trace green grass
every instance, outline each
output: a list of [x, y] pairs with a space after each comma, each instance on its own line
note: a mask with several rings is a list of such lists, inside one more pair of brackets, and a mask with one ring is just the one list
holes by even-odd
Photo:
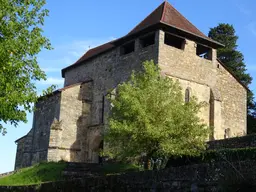
[[[62, 176], [62, 172], [66, 166], [66, 162], [53, 163], [55, 162], [50, 162], [48, 163], [40, 163], [30, 167], [21, 169], [17, 172], [11, 175], [4, 177], [0, 178], [0, 186], [17, 186], [26, 185], [39, 184], [45, 182], [59, 181], [64, 179]], [[114, 174], [122, 173], [132, 171], [140, 171], [140, 168], [137, 166], [132, 164], [118, 163], [113, 163], [109, 164], [104, 164], [102, 168], [103, 169], [103, 173], [107, 175]]]
[[66, 167], [66, 163], [58, 163], [50, 162], [48, 163], [43, 163], [37, 164], [31, 167], [27, 168], [20, 169], [19, 171], [9, 176], [4, 177], [0, 178], [0, 185], [8, 186], [15, 185], [21, 185], [38, 184], [44, 182], [51, 181], [55, 181], [62, 180], [62, 170]]

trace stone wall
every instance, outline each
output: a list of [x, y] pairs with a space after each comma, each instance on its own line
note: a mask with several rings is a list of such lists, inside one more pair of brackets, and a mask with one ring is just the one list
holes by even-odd
[[50, 129], [55, 120], [59, 120], [60, 108], [61, 93], [59, 92], [55, 92], [55, 94], [48, 97], [45, 97], [40, 100], [36, 103], [36, 111], [34, 112], [33, 129], [32, 151], [32, 155], [31, 164], [34, 164], [43, 161], [47, 161], [47, 156], [49, 144], [50, 134]]
[[[230, 134], [231, 137], [242, 136], [247, 134], [247, 90], [240, 84], [237, 81], [224, 67], [220, 65], [220, 67], [217, 71], [217, 78], [216, 87], [218, 87], [218, 89], [222, 98], [222, 103], [221, 107], [222, 115], [222, 130], [226, 129], [230, 129], [231, 133]], [[223, 138], [223, 134], [219, 136]]]
[[158, 62], [163, 74], [175, 79], [179, 79], [184, 90], [189, 87], [194, 87], [191, 90], [194, 95], [198, 97], [200, 101], [205, 101], [207, 104], [201, 114], [202, 119], [209, 125], [214, 127], [213, 135], [214, 139], [224, 139], [225, 129], [230, 129], [230, 133], [229, 137], [241, 136], [246, 134], [246, 114], [247, 112], [246, 107], [247, 91], [216, 59], [216, 50], [212, 49], [212, 60], [202, 58], [196, 55], [196, 50], [197, 44], [194, 42], [186, 39], [185, 42], [184, 49], [180, 49], [164, 44], [165, 32], [160, 30], [159, 35], [159, 55]]
[[120, 46], [105, 53], [101, 54], [96, 57], [84, 62], [80, 65], [65, 72], [65, 86], [67, 86], [80, 82], [89, 80], [93, 80], [94, 83], [92, 93], [93, 91], [93, 98], [91, 112], [92, 114], [91, 125], [97, 125], [102, 123], [102, 100], [104, 95], [106, 95], [109, 90], [114, 88], [120, 83], [127, 80], [130, 76], [133, 70], [142, 70], [142, 61], [153, 59], [157, 64], [158, 52], [158, 43], [157, 38], [158, 36], [156, 32], [156, 40], [154, 45], [149, 46], [145, 48], [141, 48], [139, 39], [136, 39], [135, 44], [135, 51], [131, 53], [124, 55], [120, 55]]
[[93, 155], [88, 155], [90, 148], [89, 143], [90, 139], [95, 139], [95, 137], [99, 137], [100, 133], [98, 133], [98, 136], [93, 137], [89, 137], [90, 134], [89, 127], [91, 124], [91, 105], [93, 97], [92, 98], [93, 81], [88, 81], [90, 82], [79, 83], [67, 88], [63, 88], [61, 94], [61, 101], [60, 116], [59, 120], [55, 122], [56, 126], [52, 126], [49, 146], [48, 157], [48, 161], [57, 161], [61, 160], [75, 162], [84, 162], [91, 161]]
[[60, 108], [60, 92], [56, 91], [53, 95], [49, 95], [48, 97], [43, 97], [35, 104], [36, 110], [34, 113], [33, 122], [33, 126], [29, 133], [25, 136], [17, 141], [17, 148], [15, 166], [15, 170], [23, 167], [27, 167], [39, 162], [43, 161], [47, 161], [47, 154], [49, 143], [50, 132], [50, 128], [54, 121], [59, 118]]
[[241, 191], [247, 191], [236, 185], [244, 181], [243, 179], [247, 180], [250, 182], [255, 182], [256, 175], [256, 171], [253, 165], [255, 165], [256, 161], [246, 161], [234, 163], [221, 162], [209, 164], [202, 164], [178, 167], [175, 167], [158, 171], [152, 171], [129, 173], [118, 175], [114, 175], [73, 180], [48, 183], [38, 185], [15, 187], [0, 187], [0, 190], [7, 191], [27, 191], [31, 192], [36, 191], [45, 191], [49, 192], [54, 191], [58, 191], [62, 192], [69, 191], [93, 191], [97, 192], [110, 191], [125, 191], [129, 192], [144, 191], [171, 191], [175, 192], [192, 191], [203, 191], [207, 192], [216, 191], [228, 191], [227, 188], [231, 187], [231, 191], [236, 191], [239, 187]]
[[231, 138], [227, 139], [213, 141], [209, 141], [208, 144], [208, 148], [209, 150], [218, 149], [223, 149], [228, 148], [226, 149], [239, 148], [247, 148], [256, 147], [256, 135], [247, 135], [247, 136]]
[[203, 84], [198, 83], [179, 78], [173, 77], [175, 76], [168, 75], [168, 77], [169, 77], [176, 81], [177, 80], [178, 80], [182, 89], [183, 95], [185, 101], [185, 93], [186, 89], [189, 89], [191, 98], [192, 97], [195, 96], [198, 100], [198, 102], [202, 102], [206, 104], [205, 105], [201, 110], [199, 115], [202, 120], [205, 124], [209, 125], [210, 113], [209, 114], [210, 106], [209, 102], [210, 100], [210, 87]]
[[27, 135], [19, 139], [16, 143], [17, 143], [17, 147], [15, 163], [15, 170], [20, 168], [29, 166], [31, 165], [31, 161], [32, 145], [33, 133], [33, 129], [31, 129]]

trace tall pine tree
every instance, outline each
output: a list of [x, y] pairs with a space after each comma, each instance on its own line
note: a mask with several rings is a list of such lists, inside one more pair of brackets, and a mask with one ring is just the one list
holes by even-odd
[[[238, 45], [237, 44], [238, 37], [235, 33], [235, 29], [234, 29], [233, 25], [222, 23], [215, 27], [210, 29], [208, 36], [214, 40], [219, 42], [225, 45], [225, 47], [217, 49], [217, 56], [220, 60], [222, 62], [236, 75], [242, 83], [248, 87], [251, 83], [252, 82], [252, 78], [248, 72], [247, 74], [247, 71], [246, 66], [244, 62], [244, 58], [243, 54], [239, 51], [237, 49]], [[247, 114], [248, 120], [247, 125], [248, 129], [248, 133], [256, 132], [256, 107], [254, 99], [254, 96], [252, 92], [248, 92], [247, 101], [247, 106], [248, 110]]]

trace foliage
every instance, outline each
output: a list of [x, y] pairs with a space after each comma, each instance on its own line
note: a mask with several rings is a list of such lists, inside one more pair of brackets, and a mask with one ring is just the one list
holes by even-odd
[[173, 155], [193, 155], [197, 154], [199, 150], [205, 149], [205, 141], [208, 134], [208, 127], [202, 123], [197, 115], [203, 105], [202, 103], [197, 103], [195, 98], [191, 98], [189, 103], [185, 104], [182, 92], [178, 82], [166, 77], [161, 76], [159, 67], [151, 61], [147, 61], [143, 63], [144, 71], [131, 74], [130, 80], [119, 85], [115, 97], [109, 97], [112, 104], [111, 114], [109, 118], [109, 127], [106, 131], [104, 138], [107, 144], [104, 149], [104, 153], [119, 160], [131, 160], [144, 154], [148, 159]]
[[198, 156], [195, 157], [189, 156], [176, 157], [174, 156], [170, 158], [167, 164], [167, 167], [174, 166], [180, 166], [194, 164], [207, 163], [223, 161], [235, 162], [236, 161], [255, 160], [256, 158], [256, 148], [240, 148], [238, 149], [230, 149], [212, 150], [208, 150], [203, 152]]
[[53, 93], [57, 88], [59, 86], [55, 85], [52, 85], [45, 90], [43, 90], [42, 95], [40, 97], [49, 95]]
[[[251, 83], [252, 81], [252, 77], [247, 73], [246, 66], [244, 62], [244, 58], [243, 54], [239, 51], [237, 49], [237, 43], [238, 37], [235, 33], [235, 29], [232, 25], [228, 24], [221, 23], [217, 27], [211, 28], [209, 33], [208, 36], [214, 40], [215, 40], [225, 45], [225, 47], [217, 49], [217, 56], [235, 75], [242, 83], [248, 87]], [[256, 105], [254, 100], [254, 96], [252, 92], [248, 92], [247, 98], [248, 116], [249, 121], [248, 122], [248, 128], [249, 132], [256, 132]]]
[[51, 49], [48, 39], [43, 36], [42, 27], [44, 23], [44, 17], [48, 15], [48, 10], [43, 9], [46, 0], [32, 0], [28, 1], [6, 0], [1, 0], [0, 5], [1, 9], [0, 14], [0, 79], [0, 132], [5, 133], [3, 123], [9, 123], [15, 126], [21, 121], [26, 123], [26, 111], [31, 112], [33, 108], [31, 104], [37, 100], [35, 81], [44, 80], [46, 79], [45, 73], [39, 68], [36, 55], [44, 48]]
[[43, 163], [37, 164], [31, 167], [21, 169], [17, 172], [9, 176], [4, 177], [0, 179], [0, 185], [21, 185], [36, 184], [49, 181], [56, 181], [63, 180], [62, 173], [63, 169], [66, 167], [66, 163], [57, 163], [52, 162], [48, 163]]

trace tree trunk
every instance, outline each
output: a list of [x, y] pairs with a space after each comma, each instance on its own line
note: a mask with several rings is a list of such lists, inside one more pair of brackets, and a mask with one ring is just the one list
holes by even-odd
[[144, 170], [149, 170], [150, 164], [149, 158], [150, 157], [146, 156], [144, 162]]

